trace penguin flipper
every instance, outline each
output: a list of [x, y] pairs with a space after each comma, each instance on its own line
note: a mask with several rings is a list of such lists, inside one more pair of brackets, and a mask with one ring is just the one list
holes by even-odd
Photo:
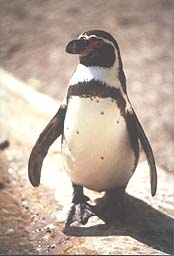
[[47, 154], [49, 148], [57, 138], [61, 135], [63, 131], [65, 115], [66, 111], [66, 107], [62, 105], [59, 109], [57, 113], [55, 115], [50, 121], [44, 129], [37, 140], [33, 148], [32, 149], [29, 159], [28, 166], [28, 173], [29, 179], [32, 185], [35, 187], [39, 186], [40, 182], [41, 170], [43, 161]]
[[141, 143], [143, 149], [146, 155], [146, 156], [150, 170], [150, 174], [151, 190], [151, 195], [154, 196], [155, 196], [157, 188], [157, 172], [156, 168], [155, 161], [152, 149], [149, 142], [147, 137], [137, 117], [135, 113], [134, 113], [137, 125], [138, 136]]

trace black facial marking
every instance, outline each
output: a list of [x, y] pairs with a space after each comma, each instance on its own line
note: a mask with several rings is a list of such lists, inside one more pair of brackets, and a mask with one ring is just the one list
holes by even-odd
[[118, 125], [119, 124], [119, 120], [117, 120]]
[[125, 94], [127, 94], [126, 81], [126, 77], [123, 70], [121, 69], [120, 69], [118, 74], [118, 78], [120, 82], [122, 87]]
[[101, 111], [101, 115], [104, 115], [104, 113], [105, 112]]
[[90, 54], [86, 56], [80, 56], [80, 63], [86, 66], [96, 66], [109, 68], [113, 66], [115, 61], [116, 56], [115, 55], [115, 51], [114, 47], [110, 44], [104, 43], [102, 47], [100, 48], [94, 48]]
[[102, 30], [91, 30], [86, 32], [85, 32], [81, 35], [86, 35], [91, 36], [89, 35], [94, 35], [98, 37], [102, 37], [110, 41], [116, 46], [117, 44], [115, 39], [108, 33]]
[[101, 156], [101, 160], [105, 159], [103, 158], [105, 157]]
[[[78, 96], [84, 98], [98, 97], [103, 98], [112, 98], [116, 103], [120, 110], [121, 115], [125, 116], [124, 115], [125, 111], [126, 103], [125, 99], [124, 99], [120, 90], [116, 88], [107, 86], [106, 84], [99, 81], [93, 80], [92, 80], [88, 82], [80, 82], [77, 84], [70, 86], [68, 90], [67, 98], [68, 102], [71, 96]], [[95, 102], [99, 102], [98, 98]]]
[[76, 131], [76, 134], [79, 134], [79, 131]]
[[[93, 30], [82, 33], [82, 37], [84, 35], [90, 36], [91, 35], [95, 35], [95, 36], [104, 38], [112, 42], [114, 45], [118, 55], [118, 60], [114, 59], [114, 61], [118, 61], [119, 66], [118, 75], [118, 79], [119, 79], [122, 86], [124, 92], [127, 94], [126, 83], [126, 78], [123, 70], [123, 66], [121, 58], [120, 50], [117, 42], [110, 34], [104, 31], [100, 30]], [[91, 63], [89, 62], [91, 61], [87, 61], [86, 57], [85, 59], [81, 59], [82, 62], [81, 63], [85, 65], [86, 64], [88, 66], [95, 65], [95, 62]], [[113, 59], [108, 61], [109, 57], [107, 57], [106, 62], [103, 67], [110, 67], [114, 64], [111, 65]], [[108, 51], [109, 53], [109, 50], [111, 55], [111, 51], [109, 49]], [[101, 63], [103, 63], [104, 59], [104, 57], [102, 61]], [[98, 61], [97, 59], [96, 63]], [[84, 63], [82, 63], [83, 62], [84, 60]], [[101, 66], [103, 65], [98, 65]], [[114, 54], [115, 56], [115, 53]]]

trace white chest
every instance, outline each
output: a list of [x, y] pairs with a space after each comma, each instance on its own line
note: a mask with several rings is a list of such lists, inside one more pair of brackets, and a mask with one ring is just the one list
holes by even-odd
[[62, 152], [65, 168], [73, 182], [89, 188], [96, 191], [102, 191], [122, 185], [128, 181], [131, 176], [134, 163], [134, 154], [130, 144], [129, 136], [124, 118], [120, 115], [120, 111], [116, 104], [116, 102], [110, 98], [100, 98], [96, 97], [92, 98], [82, 98], [78, 96], [72, 96], [69, 101], [64, 126], [64, 138], [62, 148]]
[[110, 68], [106, 68], [95, 66], [93, 66], [87, 67], [81, 64], [79, 64], [70, 81], [69, 84], [72, 85], [76, 84], [80, 82], [85, 82], [93, 80], [99, 81], [103, 81], [102, 82], [112, 86], [119, 87], [119, 83], [120, 84], [116, 76], [116, 72], [115, 67]]

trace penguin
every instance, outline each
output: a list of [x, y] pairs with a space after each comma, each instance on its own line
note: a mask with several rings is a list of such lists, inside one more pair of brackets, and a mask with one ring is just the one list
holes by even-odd
[[[152, 148], [132, 106], [127, 93], [126, 80], [119, 47], [117, 42], [112, 35], [107, 32], [100, 30], [91, 30], [82, 33], [78, 38], [70, 41], [66, 46], [66, 53], [79, 56], [79, 62], [70, 80], [68, 87], [66, 96], [57, 112], [40, 135], [31, 152], [28, 164], [28, 168], [29, 180], [33, 186], [39, 186], [40, 182], [41, 170], [43, 161], [52, 143], [61, 135], [61, 150], [64, 166], [72, 182], [73, 192], [72, 203], [67, 218], [64, 226], [68, 226], [75, 221], [85, 225], [91, 216], [97, 216], [106, 222], [110, 222], [115, 218], [122, 218], [124, 215], [124, 198], [126, 187], [136, 168], [138, 163], [140, 152], [140, 146], [143, 148], [148, 162], [150, 171], [151, 195], [155, 196], [157, 188], [157, 172]], [[97, 192], [105, 192], [104, 197], [96, 201], [96, 205], [89, 204], [89, 198], [84, 193], [83, 189], [84, 187]]]

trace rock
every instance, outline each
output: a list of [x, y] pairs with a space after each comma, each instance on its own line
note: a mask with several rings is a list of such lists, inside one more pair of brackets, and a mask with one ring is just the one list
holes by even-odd
[[4, 182], [0, 181], [0, 189], [3, 189], [5, 186]]
[[3, 150], [7, 148], [7, 146], [8, 148], [10, 144], [8, 140], [2, 140], [4, 141], [0, 142], [0, 150]]
[[8, 229], [5, 233], [5, 235], [6, 235], [10, 236], [15, 234], [15, 230], [12, 228]]

